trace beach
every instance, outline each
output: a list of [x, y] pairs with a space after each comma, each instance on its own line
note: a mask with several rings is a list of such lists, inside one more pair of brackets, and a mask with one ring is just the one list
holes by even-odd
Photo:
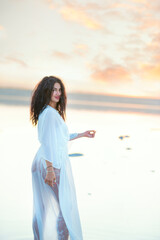
[[[92, 129], [96, 130], [96, 137], [93, 139], [84, 138], [69, 142], [68, 146], [76, 188], [79, 209], [83, 232], [84, 240], [160, 240], [160, 208], [159, 204], [160, 200], [160, 192], [159, 188], [160, 176], [160, 153], [159, 149], [160, 135], [160, 116], [159, 112], [150, 111], [149, 113], [143, 111], [139, 112], [125, 111], [110, 108], [107, 112], [106, 109], [89, 109], [82, 107], [76, 108], [70, 102], [70, 106], [67, 110], [67, 123], [70, 132], [81, 132]], [[32, 227], [32, 190], [31, 165], [35, 154], [39, 146], [37, 138], [37, 129], [31, 126], [29, 119], [29, 104], [11, 104], [11, 99], [9, 105], [5, 102], [1, 102], [0, 107], [0, 117], [1, 121], [0, 134], [1, 158], [1, 170], [0, 179], [1, 183], [0, 210], [0, 240], [16, 240], [33, 240]]]
[[[62, 0], [13, 1], [2, 0], [0, 10], [0, 38], [1, 42], [0, 71], [0, 158], [1, 165], [0, 176], [0, 240], [33, 240], [32, 222], [33, 210], [32, 175], [31, 171], [32, 163], [39, 146], [37, 128], [32, 126], [30, 119], [30, 106], [32, 94], [38, 91], [37, 101], [47, 101], [48, 97], [58, 102], [58, 95], [55, 100], [53, 95], [62, 94], [60, 100], [62, 104], [67, 95], [66, 123], [70, 133], [81, 133], [91, 129], [96, 131], [95, 138], [79, 138], [68, 142], [68, 153], [72, 168], [83, 235], [83, 240], [160, 240], [160, 77], [160, 13], [160, 0], [149, 1], [145, 0], [100, 1]], [[52, 85], [52, 78], [61, 79], [66, 89]], [[42, 79], [46, 79], [44, 84], [38, 85]], [[38, 88], [42, 86], [44, 93]]]

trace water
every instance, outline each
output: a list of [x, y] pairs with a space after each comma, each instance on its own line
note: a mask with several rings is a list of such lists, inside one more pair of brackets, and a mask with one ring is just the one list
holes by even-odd
[[[67, 112], [67, 123], [71, 132], [81, 132], [94, 129], [97, 131], [95, 139], [82, 138], [69, 142], [69, 150], [76, 187], [78, 202], [84, 237], [84, 240], [160, 240], [160, 192], [159, 188], [160, 176], [159, 146], [160, 138], [160, 121], [158, 114], [154, 115], [99, 111], [95, 110], [89, 111], [83, 109], [79, 110], [69, 108]], [[32, 195], [31, 174], [30, 170], [33, 158], [39, 145], [37, 138], [37, 130], [30, 125], [29, 118], [29, 109], [27, 105], [17, 106], [6, 105], [0, 104], [0, 117], [1, 121], [0, 132], [1, 160], [1, 170], [0, 179], [1, 183], [0, 208], [0, 239], [8, 240], [12, 239], [29, 240], [33, 239], [32, 228]], [[120, 136], [127, 136], [121, 140]]]

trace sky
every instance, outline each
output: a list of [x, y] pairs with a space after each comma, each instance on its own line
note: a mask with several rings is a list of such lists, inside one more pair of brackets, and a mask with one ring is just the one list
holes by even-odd
[[64, 82], [68, 91], [73, 91], [101, 93], [116, 95], [120, 95], [159, 98], [160, 94], [160, 6], [160, 0], [149, 1], [151, 0], [101, 0], [97, 1], [93, 0], [6, 0], [0, 0], [0, 87], [5, 87], [24, 88], [31, 89], [45, 76], [53, 75], [61, 78]]

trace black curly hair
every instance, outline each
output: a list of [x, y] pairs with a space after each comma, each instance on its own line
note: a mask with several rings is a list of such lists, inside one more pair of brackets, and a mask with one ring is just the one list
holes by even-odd
[[62, 80], [56, 77], [52, 76], [46, 76], [37, 84], [32, 93], [31, 103], [30, 108], [30, 120], [31, 120], [33, 125], [36, 126], [38, 122], [38, 118], [40, 113], [46, 108], [50, 101], [53, 88], [55, 83], [59, 83], [61, 87], [61, 96], [59, 101], [56, 106], [56, 108], [64, 120], [65, 122], [66, 112], [66, 108], [67, 98], [64, 84], [63, 84]]

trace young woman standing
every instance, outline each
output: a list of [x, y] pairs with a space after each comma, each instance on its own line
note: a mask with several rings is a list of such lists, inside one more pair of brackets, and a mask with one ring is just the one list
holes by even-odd
[[45, 77], [38, 83], [33, 92], [30, 109], [30, 118], [34, 126], [38, 125], [38, 138], [40, 143], [40, 147], [36, 154], [32, 164], [32, 175], [33, 197], [33, 224], [32, 222], [34, 236], [34, 240], [68, 240], [69, 236], [71, 240], [81, 240], [83, 239], [76, 197], [75, 189], [70, 161], [68, 155], [68, 141], [82, 137], [87, 137], [92, 138], [96, 135], [94, 130], [86, 131], [82, 133], [77, 133], [69, 134], [67, 126], [65, 122], [66, 102], [67, 99], [64, 84], [60, 79], [53, 76]]

